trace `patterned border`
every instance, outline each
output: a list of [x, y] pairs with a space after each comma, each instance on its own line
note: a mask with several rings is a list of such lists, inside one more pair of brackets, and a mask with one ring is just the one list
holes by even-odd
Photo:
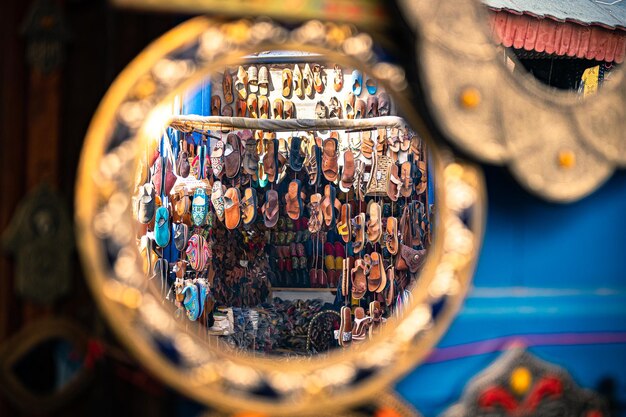
[[434, 243], [417, 286], [412, 291], [414, 300], [401, 320], [390, 319], [379, 338], [356, 349], [305, 359], [285, 360], [234, 353], [226, 349], [210, 348], [173, 318], [172, 311], [150, 287], [145, 288], [129, 205], [138, 151], [153, 131], [158, 134], [169, 121], [163, 104], [218, 69], [235, 64], [250, 52], [277, 49], [319, 52], [332, 62], [361, 69], [378, 77], [412, 127], [426, 140], [431, 140], [421, 120], [413, 110], [402, 69], [386, 62], [378, 62], [372, 50], [373, 40], [368, 34], [354, 32], [350, 27], [311, 21], [290, 32], [269, 21], [214, 22], [206, 18], [195, 18], [170, 31], [146, 49], [128, 66], [111, 87], [92, 120], [82, 153], [76, 192], [77, 239], [85, 269], [96, 300], [120, 338], [151, 371], [172, 386], [199, 401], [222, 409], [253, 410], [274, 415], [305, 415], [344, 409], [351, 405], [370, 400], [423, 359], [448, 326], [459, 307], [468, 287], [482, 237], [485, 201], [483, 177], [475, 166], [453, 161], [449, 154], [433, 153], [437, 172], [437, 218]]
[[513, 74], [501, 61], [501, 54], [492, 41], [485, 9], [477, 0], [440, 1], [416, 0], [400, 0], [400, 4], [405, 16], [421, 40], [418, 46], [418, 67], [425, 89], [426, 100], [439, 127], [452, 142], [481, 161], [508, 166], [512, 173], [526, 189], [548, 200], [560, 202], [575, 201], [593, 192], [610, 176], [615, 168], [626, 166], [626, 79], [623, 69], [613, 76], [611, 85], [592, 98], [581, 100], [576, 94], [548, 88], [528, 74]]

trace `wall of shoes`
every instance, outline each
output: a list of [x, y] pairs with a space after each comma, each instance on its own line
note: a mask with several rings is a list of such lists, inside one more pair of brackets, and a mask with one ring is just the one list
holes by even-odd
[[[200, 322], [207, 330], [207, 337], [218, 336], [235, 348], [282, 354], [309, 354], [364, 341], [375, 334], [390, 314], [400, 314], [409, 294], [406, 290], [417, 277], [430, 242], [433, 195], [426, 147], [408, 126], [399, 128], [381, 125], [369, 130], [350, 129], [302, 131], [250, 130], [224, 125], [208, 131], [185, 132], [168, 129], [153, 148], [147, 149], [138, 175], [135, 211], [139, 226], [138, 239], [146, 274], [176, 307], [179, 319]], [[315, 62], [316, 56], [302, 56], [301, 62], [260, 53], [250, 58], [248, 64], [225, 69], [197, 91], [186, 94], [182, 109], [188, 111], [192, 96], [210, 98], [206, 116], [228, 116], [264, 119], [358, 119], [396, 114], [391, 98], [368, 74], [330, 64]], [[288, 292], [301, 294], [298, 300], [279, 297]]]

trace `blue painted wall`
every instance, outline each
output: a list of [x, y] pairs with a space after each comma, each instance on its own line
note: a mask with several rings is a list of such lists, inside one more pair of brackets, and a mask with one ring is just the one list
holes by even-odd
[[439, 415], [448, 406], [458, 400], [468, 379], [488, 366], [512, 340], [519, 338], [539, 357], [567, 368], [581, 386], [602, 391], [612, 379], [619, 415], [625, 415], [626, 391], [626, 228], [626, 172], [618, 172], [600, 189], [590, 196], [576, 203], [565, 205], [547, 203], [532, 196], [520, 188], [505, 170], [486, 166], [486, 174], [489, 203], [485, 237], [472, 289], [461, 312], [428, 361], [397, 384], [397, 390], [427, 417]]

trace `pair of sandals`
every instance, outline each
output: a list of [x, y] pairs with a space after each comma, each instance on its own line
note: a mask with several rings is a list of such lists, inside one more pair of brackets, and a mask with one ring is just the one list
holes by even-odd
[[211, 201], [218, 219], [223, 222], [227, 228], [231, 230], [237, 228], [243, 220], [244, 225], [252, 224], [256, 219], [257, 195], [255, 189], [249, 187], [244, 190], [243, 199], [238, 188], [234, 187], [228, 189], [219, 181], [215, 181], [212, 188], [212, 192]]
[[354, 267], [350, 271], [352, 286], [352, 297], [356, 299], [362, 299], [367, 291], [375, 293], [379, 293], [383, 291], [387, 284], [387, 277], [383, 264], [381, 254], [374, 252], [370, 255], [366, 255], [361, 259], [356, 259]]

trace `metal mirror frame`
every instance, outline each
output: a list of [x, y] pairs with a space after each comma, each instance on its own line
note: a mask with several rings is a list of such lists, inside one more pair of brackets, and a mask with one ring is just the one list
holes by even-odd
[[573, 92], [560, 91], [544, 85], [528, 73], [512, 73], [502, 61], [502, 52], [497, 48], [490, 32], [486, 7], [477, 0], [460, 0], [452, 2], [437, 2], [426, 0], [398, 0], [404, 16], [419, 38], [416, 46], [419, 59], [416, 64], [423, 84], [425, 99], [437, 124], [448, 139], [461, 149], [482, 162], [507, 166], [518, 182], [528, 190], [549, 201], [566, 202], [578, 200], [599, 188], [615, 169], [626, 167], [626, 77], [621, 67], [613, 76], [611, 86], [603, 89], [595, 96], [582, 100]]
[[378, 62], [372, 50], [373, 40], [368, 34], [356, 32], [353, 27], [312, 21], [290, 31], [268, 20], [219, 21], [198, 17], [184, 23], [164, 35], [148, 47], [120, 74], [103, 99], [89, 127], [80, 161], [75, 200], [77, 235], [81, 257], [95, 299], [117, 335], [151, 372], [173, 387], [200, 402], [225, 410], [255, 411], [275, 415], [306, 415], [345, 409], [352, 405], [372, 400], [394, 381], [408, 372], [425, 357], [446, 329], [459, 308], [470, 283], [482, 237], [486, 202], [483, 173], [474, 165], [458, 161], [447, 151], [435, 151], [436, 187], [436, 214], [434, 240], [417, 285], [412, 290], [413, 302], [407, 306], [401, 319], [388, 321], [380, 336], [358, 348], [302, 359], [274, 359], [234, 353], [227, 349], [207, 349], [207, 344], [175, 321], [169, 308], [144, 285], [130, 207], [130, 200], [139, 149], [153, 130], [160, 131], [168, 116], [164, 104], [214, 71], [230, 66], [251, 52], [277, 49], [316, 52], [323, 55], [323, 59], [374, 74], [389, 93], [407, 121], [433, 150], [437, 149], [410, 103], [411, 97], [401, 68], [387, 62]]

